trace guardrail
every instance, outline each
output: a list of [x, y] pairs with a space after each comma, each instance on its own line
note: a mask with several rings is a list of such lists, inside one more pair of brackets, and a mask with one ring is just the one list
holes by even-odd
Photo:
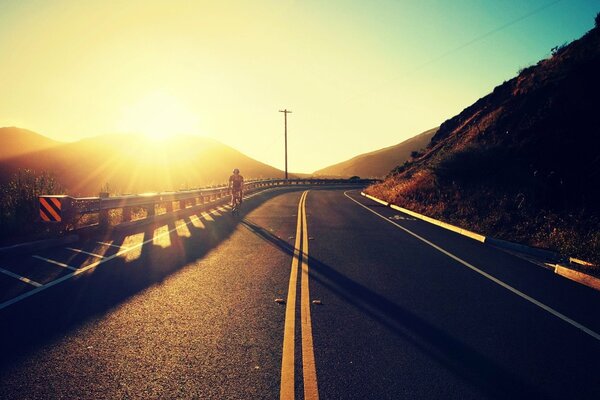
[[[109, 197], [107, 193], [102, 193], [97, 197], [76, 198], [65, 195], [48, 195], [39, 197], [39, 220], [45, 222], [59, 224], [63, 230], [74, 230], [92, 226], [106, 229], [112, 226], [124, 227], [161, 218], [175, 215], [180, 212], [225, 203], [229, 198], [232, 191], [226, 186], [180, 191]], [[336, 185], [343, 184], [368, 185], [377, 180], [362, 179], [272, 179], [266, 180], [247, 181], [244, 185], [244, 193], [247, 194], [279, 186], [310, 185]], [[134, 219], [134, 211], [143, 210], [144, 217]], [[111, 212], [120, 214], [120, 216], [111, 215]], [[96, 214], [96, 218], [85, 218]], [[164, 209], [164, 213], [156, 213], [160, 210]]]

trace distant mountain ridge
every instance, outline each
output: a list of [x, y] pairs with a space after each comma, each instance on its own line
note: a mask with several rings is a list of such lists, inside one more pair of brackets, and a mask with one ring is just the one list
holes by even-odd
[[2, 143], [0, 150], [0, 183], [6, 182], [18, 170], [28, 169], [51, 172], [70, 195], [79, 196], [97, 195], [102, 187], [108, 184], [110, 191], [118, 193], [136, 193], [175, 190], [225, 183], [233, 169], [238, 167], [245, 179], [260, 178], [276, 178], [284, 176], [282, 171], [253, 159], [234, 149], [215, 140], [194, 136], [176, 136], [164, 142], [155, 142], [141, 136], [122, 134], [103, 135], [69, 143], [57, 142], [31, 131], [15, 128], [0, 128]]
[[15, 157], [20, 155], [42, 150], [61, 145], [62, 143], [38, 134], [32, 131], [15, 127], [2, 127], [0, 130], [0, 160]]
[[394, 167], [410, 160], [412, 151], [418, 151], [426, 147], [435, 133], [439, 129], [436, 127], [417, 135], [398, 144], [374, 151], [356, 156], [348, 160], [319, 170], [314, 172], [315, 175], [349, 177], [354, 176], [378, 178], [382, 178], [389, 174]]

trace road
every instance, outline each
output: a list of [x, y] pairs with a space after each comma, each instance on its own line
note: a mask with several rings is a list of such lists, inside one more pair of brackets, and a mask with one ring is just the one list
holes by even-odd
[[26, 255], [0, 258], [0, 294], [0, 399], [100, 398], [313, 399], [538, 399], [600, 399], [598, 372], [600, 368], [600, 294], [514, 256], [382, 206], [360, 196], [359, 189], [297, 188], [262, 193], [245, 200], [240, 217], [233, 217], [225, 208], [194, 214], [162, 226], [152, 226], [121, 234], [113, 232], [63, 247]]

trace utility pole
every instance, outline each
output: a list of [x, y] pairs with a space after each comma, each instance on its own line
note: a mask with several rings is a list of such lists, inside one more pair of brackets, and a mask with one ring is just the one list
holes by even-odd
[[278, 111], [284, 113], [284, 124], [285, 144], [285, 178], [287, 181], [288, 177], [288, 172], [287, 151], [287, 115], [288, 113], [292, 113], [292, 111], [285, 109], [284, 110], [280, 110]]

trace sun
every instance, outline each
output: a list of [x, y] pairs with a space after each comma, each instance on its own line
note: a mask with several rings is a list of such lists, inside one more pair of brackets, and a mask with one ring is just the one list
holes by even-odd
[[141, 134], [151, 139], [158, 141], [164, 140], [176, 134], [189, 133], [198, 133], [198, 119], [196, 115], [189, 110], [175, 97], [162, 91], [156, 91], [147, 94], [135, 102], [124, 107], [121, 111], [121, 117], [117, 124], [118, 131], [124, 132]]

